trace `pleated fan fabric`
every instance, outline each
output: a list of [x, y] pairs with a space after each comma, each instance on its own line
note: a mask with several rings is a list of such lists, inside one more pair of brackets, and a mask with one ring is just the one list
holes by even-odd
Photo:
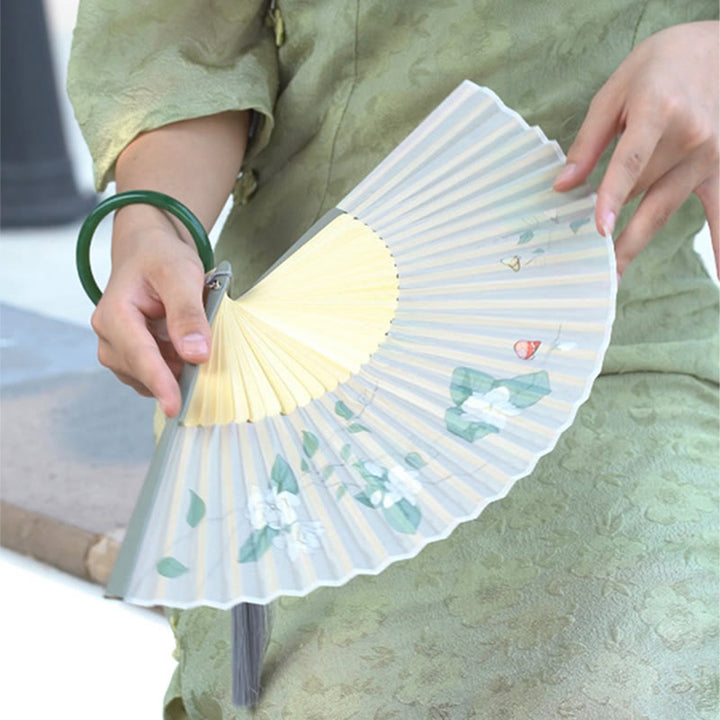
[[[240, 602], [265, 603], [281, 595], [304, 595], [320, 586], [340, 585], [358, 574], [376, 574], [396, 560], [413, 556], [429, 543], [447, 537], [461, 522], [476, 518], [487, 504], [501, 497], [551, 449], [588, 396], [610, 339], [616, 283], [611, 243], [594, 230], [594, 197], [587, 187], [559, 196], [551, 187], [564, 158], [558, 146], [504, 105], [492, 92], [466, 81], [339, 204], [330, 221], [365, 227], [378, 248], [381, 269], [347, 268], [346, 254], [338, 253], [338, 268], [313, 258], [311, 238], [237, 302], [251, 313], [253, 293], [279, 273], [286, 288], [294, 281], [321, 286], [329, 274], [346, 272], [335, 297], [323, 302], [322, 319], [337, 313], [338, 322], [310, 320], [292, 290], [279, 315], [294, 344], [309, 335], [304, 352], [288, 341], [263, 361], [256, 350], [246, 350], [255, 384], [281, 388], [280, 396], [255, 414], [246, 407], [226, 412], [228, 403], [211, 401], [198, 379], [186, 421], [171, 429], [154, 501], [141, 510], [149, 519], [138, 543], [137, 561], [127, 573], [125, 600], [144, 605], [230, 607]], [[351, 338], [358, 334], [343, 318], [346, 284], [350, 297], [365, 281], [385, 288], [379, 314], [368, 311], [372, 328], [351, 360], [332, 355], [341, 326]], [[292, 366], [305, 353], [308, 367], [342, 367], [332, 378], [318, 371], [303, 392], [277, 378], [282, 366]], [[217, 333], [212, 352], [239, 361], [240, 354]], [[299, 331], [287, 330], [295, 312]]]

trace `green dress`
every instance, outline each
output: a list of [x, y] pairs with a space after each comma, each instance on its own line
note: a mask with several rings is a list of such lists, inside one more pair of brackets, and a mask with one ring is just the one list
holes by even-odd
[[[718, 292], [692, 249], [692, 237], [703, 224], [702, 207], [693, 197], [628, 269], [621, 285], [612, 342], [594, 391], [554, 450], [502, 500], [443, 540], [374, 577], [358, 577], [339, 589], [318, 589], [306, 598], [277, 600], [260, 704], [253, 710], [234, 708], [230, 700], [230, 614], [205, 608], [169, 614], [177, 640], [178, 666], [166, 695], [165, 718], [288, 720], [492, 719], [673, 720], [718, 717], [718, 615]], [[310, 1], [200, 0], [90, 0], [81, 4], [70, 67], [69, 92], [94, 158], [99, 188], [111, 180], [116, 156], [139, 132], [181, 119], [232, 109], [254, 109], [254, 132], [245, 167], [216, 254], [232, 260], [237, 295], [378, 162], [465, 77], [491, 88], [509, 105], [568, 149], [594, 93], [636, 44], [655, 31], [680, 22], [717, 17], [716, 2], [606, 0], [601, 2], [497, 0]]]

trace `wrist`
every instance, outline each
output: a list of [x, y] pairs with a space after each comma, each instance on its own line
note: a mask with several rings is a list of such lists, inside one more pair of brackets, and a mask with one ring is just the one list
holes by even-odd
[[131, 204], [117, 210], [114, 217], [113, 232], [113, 244], [115, 244], [116, 237], [121, 243], [123, 237], [141, 237], [150, 233], [160, 232], [165, 233], [173, 233], [183, 242], [195, 249], [195, 245], [189, 232], [182, 222], [166, 211], [159, 207], [148, 204]]

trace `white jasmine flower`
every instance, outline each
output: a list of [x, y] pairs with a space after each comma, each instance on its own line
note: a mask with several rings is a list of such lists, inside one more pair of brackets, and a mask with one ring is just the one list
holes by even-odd
[[256, 488], [251, 491], [246, 514], [249, 518], [253, 529], [259, 530], [267, 526], [280, 531], [283, 527], [291, 525], [297, 521], [297, 514], [294, 508], [299, 504], [299, 500], [295, 494], [286, 491], [278, 493], [273, 489], [263, 496]]
[[475, 392], [465, 400], [461, 408], [468, 420], [489, 424], [501, 430], [504, 428], [508, 417], [520, 414], [521, 410], [510, 402], [510, 392], [505, 386], [499, 386], [486, 393]]
[[422, 485], [417, 478], [418, 472], [408, 470], [402, 466], [398, 465], [390, 469], [388, 474], [389, 486], [389, 491], [384, 498], [383, 503], [386, 508], [403, 499], [413, 505], [416, 505], [416, 496], [422, 490]]
[[291, 560], [295, 561], [301, 553], [312, 553], [320, 547], [320, 537], [324, 532], [321, 521], [296, 521], [273, 540], [273, 544], [277, 547], [284, 548]]

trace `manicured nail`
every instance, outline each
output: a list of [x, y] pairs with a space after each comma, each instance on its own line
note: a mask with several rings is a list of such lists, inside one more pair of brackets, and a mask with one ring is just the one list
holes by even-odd
[[574, 175], [577, 167], [575, 163], [567, 163], [564, 167], [555, 180], [554, 185], [560, 184], [571, 179]]
[[191, 355], [195, 356], [200, 355], [206, 355], [208, 352], [208, 345], [204, 336], [198, 333], [191, 333], [183, 338], [181, 342], [181, 346], [183, 354]]
[[607, 211], [604, 216], [602, 224], [602, 229], [604, 237], [611, 238], [613, 230], [615, 225], [616, 217], [615, 213], [611, 211]]

